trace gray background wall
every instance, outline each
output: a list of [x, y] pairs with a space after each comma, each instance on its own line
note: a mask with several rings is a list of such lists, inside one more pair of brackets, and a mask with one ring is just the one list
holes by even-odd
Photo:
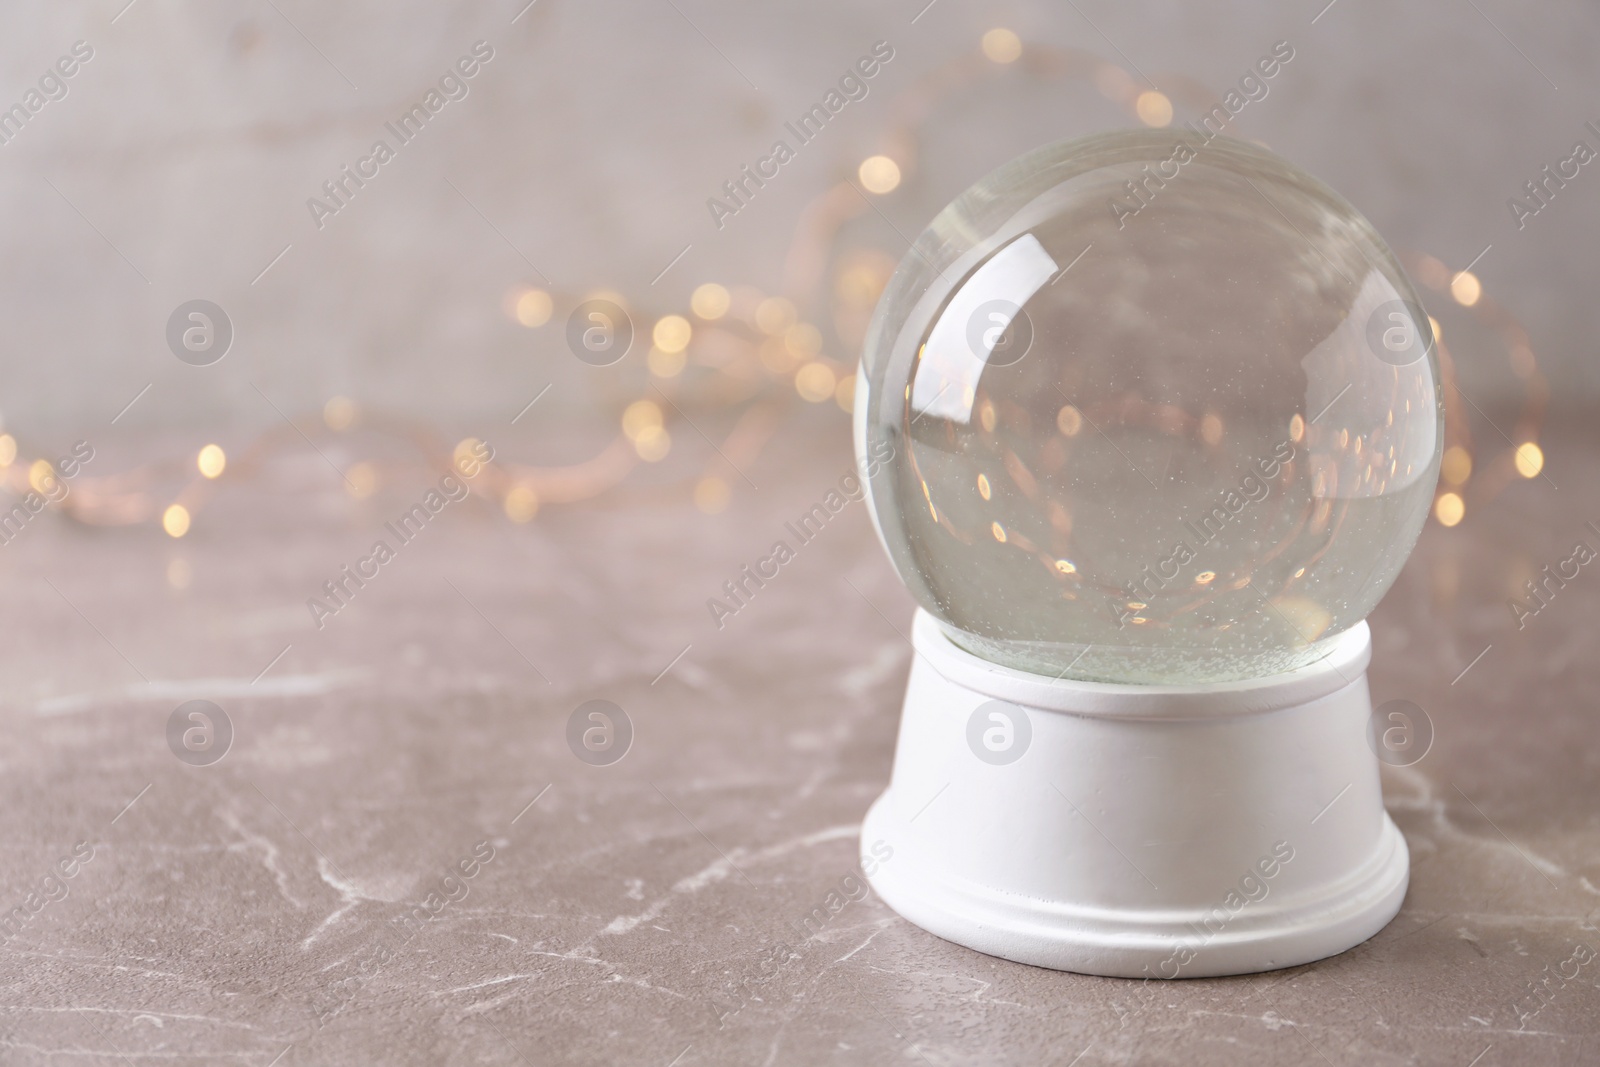
[[[1600, 387], [1591, 341], [1600, 331], [1594, 288], [1600, 164], [1591, 165], [1519, 233], [1504, 203], [1545, 164], [1562, 158], [1600, 112], [1600, 13], [1580, 4], [1522, 7], [1503, 0], [1403, 4], [1340, 0], [1312, 24], [1324, 2], [1118, 5], [1096, 0], [1059, 4], [940, 0], [913, 22], [926, 1], [770, 5], [701, 0], [594, 3], [540, 0], [512, 23], [525, 0], [450, 4], [99, 0], [91, 5], [11, 4], [0, 13], [0, 104], [9, 105], [80, 38], [96, 55], [0, 154], [0, 408], [10, 429], [45, 432], [107, 421], [147, 383], [155, 383], [119, 426], [265, 426], [278, 419], [251, 383], [292, 414], [317, 408], [333, 394], [442, 421], [504, 414], [551, 381], [550, 412], [575, 420], [603, 417], [604, 381], [568, 354], [558, 323], [530, 332], [502, 313], [504, 293], [543, 274], [566, 300], [603, 286], [624, 294], [643, 320], [685, 307], [692, 286], [707, 279], [781, 289], [785, 254], [802, 208], [883, 144], [896, 96], [976, 48], [983, 30], [1004, 24], [1033, 46], [1081, 49], [1131, 63], [1165, 88], [1188, 78], [1221, 91], [1277, 40], [1289, 39], [1298, 54], [1239, 125], [1346, 194], [1396, 246], [1424, 249], [1459, 267], [1492, 243], [1478, 270], [1491, 294], [1524, 320], [1561, 403], [1590, 404]], [[1043, 142], [1133, 122], [1084, 81], [1045, 77], [1026, 62], [991, 69], [928, 114], [920, 163], [881, 207], [859, 232], [895, 254], [944, 203], [998, 163]], [[897, 50], [865, 101], [851, 106], [739, 215], [717, 231], [704, 202], [879, 38]], [[320, 232], [305, 202], [480, 38], [496, 49], [465, 100], [452, 103]], [[183, 366], [163, 342], [168, 313], [195, 296], [221, 303], [239, 331], [233, 352], [215, 367]], [[1524, 387], [1458, 310], [1438, 311], [1474, 398], [1514, 402]], [[653, 287], [651, 281], [688, 244], [689, 252]]]

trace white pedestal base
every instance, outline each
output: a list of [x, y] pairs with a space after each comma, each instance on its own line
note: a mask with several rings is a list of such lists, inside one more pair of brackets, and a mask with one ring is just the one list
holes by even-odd
[[916, 647], [890, 787], [873, 805], [863, 825], [861, 851], [872, 887], [902, 916], [934, 934], [985, 953], [1039, 966], [1107, 976], [1170, 978], [1248, 973], [1307, 963], [1349, 949], [1375, 934], [1397, 914], [1408, 884], [1409, 856], [1404, 840], [1383, 808], [1376, 758], [1366, 741], [1371, 706], [1364, 673], [1371, 654], [1365, 623], [1347, 633], [1327, 659], [1267, 679], [1185, 688], [1060, 681], [987, 663], [952, 644], [932, 617], [919, 610], [913, 633]]

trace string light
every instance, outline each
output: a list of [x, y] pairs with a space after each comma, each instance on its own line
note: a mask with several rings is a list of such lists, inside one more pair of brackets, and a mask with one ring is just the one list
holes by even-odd
[[1173, 107], [1169, 98], [1158, 90], [1149, 90], [1139, 94], [1135, 102], [1135, 109], [1137, 116], [1145, 125], [1156, 128], [1163, 128], [1169, 126], [1173, 117]]
[[37, 459], [29, 466], [28, 481], [31, 488], [38, 493], [48, 495], [54, 485], [59, 483], [54, 467], [49, 461], [42, 459]]
[[223, 449], [215, 444], [208, 444], [201, 449], [197, 457], [197, 467], [202, 476], [208, 479], [216, 479], [224, 472], [226, 465], [226, 457]]
[[821, 403], [833, 398], [837, 380], [832, 369], [822, 362], [813, 362], [802, 366], [795, 376], [795, 387], [800, 396], [808, 402]]
[[515, 485], [507, 492], [503, 504], [503, 508], [508, 518], [514, 523], [523, 524], [531, 521], [537, 515], [539, 504], [537, 494], [530, 488], [524, 485]]
[[760, 301], [756, 308], [755, 319], [758, 329], [769, 335], [781, 335], [797, 320], [797, 312], [793, 302], [781, 297], [769, 297]]
[[1541, 449], [1536, 443], [1527, 442], [1518, 447], [1514, 455], [1514, 464], [1518, 473], [1528, 480], [1537, 477], [1542, 470], [1544, 463], [1544, 457]]
[[690, 299], [691, 309], [695, 315], [707, 321], [712, 321], [722, 318], [731, 307], [731, 297], [729, 291], [718, 283], [705, 283], [695, 289]]
[[188, 532], [191, 522], [191, 515], [183, 505], [175, 503], [166, 508], [162, 516], [162, 525], [165, 532], [173, 538], [181, 538]]
[[358, 462], [349, 469], [345, 476], [345, 490], [356, 499], [364, 499], [372, 495], [378, 487], [378, 478], [376, 470], [370, 462]]
[[730, 488], [724, 479], [714, 476], [707, 476], [696, 483], [693, 494], [694, 503], [698, 510], [709, 515], [717, 514], [726, 509], [730, 496]]
[[688, 320], [679, 315], [673, 314], [662, 317], [657, 321], [652, 333], [652, 338], [656, 348], [664, 352], [672, 354], [680, 353], [687, 347], [692, 335], [692, 328]]
[[[709, 326], [696, 330], [685, 313], [668, 310], [654, 321], [644, 362], [655, 380], [674, 380], [674, 396], [705, 408], [744, 406], [734, 428], [707, 462], [748, 462], [770, 439], [786, 402], [834, 403], [844, 413], [853, 410], [857, 381], [853, 369], [827, 353], [836, 344], [857, 351], [873, 308], [897, 263], [898, 251], [874, 247], [839, 248], [841, 229], [857, 212], [829, 205], [861, 203], [843, 182], [820, 195], [797, 240], [802, 277], [790, 289], [812, 306], [817, 291], [834, 298], [832, 307], [818, 316], [803, 316], [790, 297], [707, 281], [693, 289], [686, 312]], [[589, 501], [619, 486], [636, 463], [664, 460], [673, 444], [661, 409], [651, 399], [625, 404], [619, 437], [591, 458], [565, 467], [530, 467], [501, 456], [475, 480], [473, 492], [493, 498], [511, 522], [531, 522], [544, 506]], [[183, 537], [208, 496], [210, 482], [230, 464], [219, 445], [207, 445], [194, 460], [201, 478], [164, 509], [151, 498], [148, 476], [181, 469], [176, 463], [151, 463], [139, 477], [78, 474], [61, 506], [68, 517], [91, 524], [124, 525], [158, 520], [170, 537]], [[1167, 93], [1142, 88], [1128, 71], [1087, 51], [1033, 45], [1027, 71], [1034, 76], [1078, 76], [1145, 126], [1170, 126], [1178, 106], [1203, 110], [1215, 102], [1212, 92], [1197, 83], [1173, 81]], [[1521, 423], [1525, 436], [1535, 432], [1548, 387], [1540, 374], [1526, 332], [1505, 309], [1494, 306], [1478, 277], [1469, 271], [1451, 272], [1435, 257], [1413, 254], [1408, 266], [1420, 283], [1472, 311], [1504, 339], [1512, 372], [1526, 385], [1531, 410]], [[628, 309], [626, 297], [614, 291], [560, 294], [521, 285], [506, 292], [502, 308], [508, 318], [533, 330], [586, 299], [604, 299]], [[894, 191], [903, 180], [902, 167], [917, 159], [917, 130], [903, 119], [883, 137], [896, 153], [871, 156], [856, 167], [860, 186], [876, 196]], [[1458, 396], [1446, 386], [1447, 442], [1441, 477], [1454, 490], [1466, 485], [1475, 463]], [[951, 61], [946, 77], [934, 77], [909, 90], [902, 115], [926, 116], [940, 95], [956, 93], [985, 74], [968, 59]], [[11, 433], [0, 433], [0, 480], [14, 491], [55, 476], [53, 464], [39, 456], [18, 464], [19, 444]], [[384, 480], [408, 478], [410, 469], [363, 459], [345, 469], [344, 490], [356, 500], [372, 496]], [[441, 469], [446, 450], [433, 429], [388, 416], [374, 420], [371, 432], [408, 436], [426, 457], [428, 470]], [[697, 509], [708, 515], [724, 511], [732, 495], [724, 477], [704, 472], [683, 484]], [[996, 26], [981, 37], [982, 55], [997, 65], [1020, 59], [1023, 45], [1015, 31]], [[339, 434], [364, 424], [363, 412], [352, 399], [336, 395], [322, 407], [322, 423]], [[1531, 438], [1512, 451], [1510, 467], [1524, 479], [1540, 476], [1545, 454]], [[1434, 516], [1443, 526], [1459, 525], [1467, 510], [1462, 492], [1447, 490], [1435, 499]], [[261, 452], [300, 440], [280, 432], [266, 434], [244, 450], [240, 473], [258, 471]], [[1057, 411], [1056, 427], [1066, 439], [1078, 436], [1085, 425], [1082, 414], [1070, 404]], [[1203, 440], [1221, 440], [1222, 420], [1214, 414], [1202, 417], [1197, 430]], [[1448, 382], [1453, 381], [1440, 324], [1429, 317]], [[187, 564], [175, 560], [168, 568], [169, 585], [187, 586]], [[469, 438], [452, 451], [455, 459], [479, 443]], [[1307, 432], [1302, 419], [1290, 427], [1297, 444]], [[1502, 483], [1482, 478], [1484, 494], [1498, 493]], [[1055, 568], [1064, 575], [1077, 572], [1070, 561], [1058, 560]], [[993, 411], [985, 408], [979, 418], [993, 421]]]
[[634, 440], [635, 450], [639, 457], [647, 462], [659, 462], [669, 453], [671, 443], [670, 435], [661, 425], [645, 428]]
[[1450, 288], [1451, 296], [1461, 305], [1465, 307], [1472, 307], [1479, 301], [1482, 291], [1482, 287], [1480, 281], [1472, 272], [1464, 270], [1457, 273], [1451, 281]]
[[324, 424], [331, 430], [338, 432], [348, 429], [355, 423], [357, 416], [357, 408], [354, 402], [344, 396], [335, 396], [325, 403], [323, 411]]
[[661, 429], [663, 422], [661, 410], [653, 401], [645, 399], [633, 402], [625, 409], [621, 421], [622, 430], [629, 440], [636, 442], [643, 433]]
[[840, 379], [836, 387], [834, 399], [836, 404], [840, 409], [848, 414], [853, 412], [856, 388], [856, 374], [847, 374]]
[[986, 57], [998, 64], [1009, 64], [1021, 56], [1022, 44], [1017, 34], [1007, 28], [993, 28], [982, 36], [981, 47]]
[[647, 357], [647, 365], [651, 374], [659, 378], [674, 378], [682, 373], [687, 364], [687, 355], [682, 349], [674, 352], [652, 347]]
[[870, 192], [881, 195], [886, 194], [897, 188], [901, 180], [901, 172], [897, 162], [885, 155], [876, 155], [868, 158], [861, 163], [858, 169], [858, 176], [863, 186]]
[[520, 324], [529, 328], [537, 328], [549, 321], [553, 311], [553, 301], [549, 293], [536, 289], [529, 289], [523, 291], [517, 298], [514, 309], [515, 317]]

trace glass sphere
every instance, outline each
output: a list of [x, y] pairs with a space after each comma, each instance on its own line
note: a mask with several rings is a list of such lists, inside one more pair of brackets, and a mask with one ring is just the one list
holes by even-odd
[[878, 531], [903, 581], [958, 645], [995, 663], [1052, 676], [1128, 683], [1181, 684], [1262, 677], [1313, 662], [1378, 603], [1412, 549], [1430, 508], [1444, 438], [1441, 388], [1431, 323], [1394, 256], [1364, 217], [1329, 188], [1262, 147], [1225, 137], [1165, 130], [1117, 132], [1039, 148], [984, 178], [943, 211], [918, 239], [883, 293], [867, 337], [855, 408], [856, 442]]

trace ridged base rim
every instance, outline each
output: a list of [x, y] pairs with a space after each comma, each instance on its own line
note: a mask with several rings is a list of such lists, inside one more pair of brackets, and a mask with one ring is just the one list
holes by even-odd
[[1377, 845], [1367, 861], [1309, 901], [1302, 896], [1289, 903], [1246, 905], [1219, 930], [1207, 928], [1202, 912], [1094, 908], [1008, 893], [1003, 887], [963, 884], [919, 854], [914, 833], [896, 816], [888, 790], [873, 805], [862, 825], [862, 841], [887, 841], [894, 849], [892, 860], [873, 867], [867, 881], [891, 908], [915, 925], [946, 940], [994, 956], [1036, 966], [1093, 975], [1130, 978], [1212, 977], [1262, 972], [1305, 964], [1341, 953], [1371, 938], [1392, 920], [1401, 907], [1409, 882], [1409, 852], [1402, 834], [1386, 813]]

